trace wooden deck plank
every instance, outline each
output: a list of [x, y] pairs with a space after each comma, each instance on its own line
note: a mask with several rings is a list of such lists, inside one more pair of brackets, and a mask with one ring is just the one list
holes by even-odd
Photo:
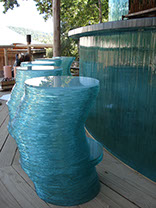
[[0, 128], [8, 115], [8, 108], [6, 104], [2, 111], [0, 111]]
[[51, 204], [48, 203], [49, 207], [52, 208], [81, 208], [78, 206], [68, 206], [70, 207], [66, 206], [59, 206]]
[[[0, 99], [0, 104], [1, 102], [0, 107], [0, 112], [3, 110], [6, 105], [6, 100], [4, 100]], [[1, 96], [0, 95], [0, 97], [1, 97]]]
[[156, 199], [156, 183], [153, 182], [149, 180], [145, 177], [134, 170], [127, 166], [119, 160], [106, 151], [103, 152], [105, 152], [104, 159], [99, 165], [99, 167], [104, 167], [104, 168], [112, 173], [117, 176], [120, 176], [121, 179], [128, 182], [128, 183], [137, 188], [141, 188], [139, 189], [146, 194], [147, 194]]
[[[141, 179], [137, 181], [137, 174], [135, 179], [134, 177], [133, 179], [133, 183], [129, 183], [130, 177], [131, 179], [131, 175], [134, 171], [125, 166], [123, 170], [123, 167], [120, 169], [119, 166], [124, 164], [119, 163], [117, 169], [116, 167], [113, 163], [113, 166], [110, 161], [105, 158], [105, 160], [100, 164], [97, 167], [98, 172], [99, 176], [101, 182], [106, 185], [112, 189], [116, 192], [123, 196], [128, 200], [134, 203], [138, 206], [144, 208], [155, 208], [156, 206], [156, 201], [154, 197], [156, 192], [154, 191], [155, 187], [155, 184], [154, 187], [152, 183], [151, 188], [151, 190], [153, 187], [153, 191], [152, 196], [143, 188], [142, 187], [142, 181], [143, 179], [143, 181], [146, 180], [146, 183], [150, 182], [141, 176], [139, 176], [143, 178]], [[107, 162], [109, 163], [109, 167], [108, 168], [106, 164]], [[133, 172], [131, 173], [127, 174], [127, 171]], [[118, 172], [118, 173], [116, 176], [116, 172]], [[118, 161], [115, 162], [118, 163]], [[123, 176], [124, 174], [125, 176], [125, 177]], [[150, 190], [150, 187], [148, 187], [149, 188]], [[123, 171], [123, 175], [122, 173]], [[126, 180], [125, 178], [126, 176]]]
[[106, 204], [107, 202], [107, 208], [122, 208], [111, 199], [104, 194], [100, 191], [100, 192], [97, 197], [98, 201], [102, 204]]
[[[12, 93], [11, 92], [11, 90], [2, 90], [0, 86], [0, 97], [4, 95]], [[0, 77], [0, 82], [2, 80]], [[1, 100], [1, 99], [0, 98], [0, 100]]]
[[10, 166], [12, 163], [17, 147], [15, 140], [9, 135], [1, 152], [0, 153], [0, 168], [7, 166]]
[[12, 162], [12, 165], [21, 165], [19, 164], [20, 154], [18, 148], [17, 149], [15, 153], [15, 155]]
[[101, 181], [109, 187], [111, 187], [114, 191], [118, 193], [124, 197], [128, 200], [134, 203], [138, 206], [144, 208], [154, 208], [156, 207], [156, 203], [154, 199], [153, 201], [153, 198], [145, 194], [136, 188], [134, 188], [126, 182], [122, 180], [118, 177], [108, 172], [109, 173], [104, 175], [99, 173], [99, 175], [100, 181]]
[[7, 189], [4, 185], [0, 179], [0, 207], [3, 208], [21, 208], [21, 207], [15, 199]]
[[0, 169], [0, 177], [4, 184], [8, 190], [18, 202], [22, 208], [49, 208], [49, 206], [42, 200], [38, 197], [36, 193], [23, 179], [11, 166], [9, 167], [5, 167]]
[[8, 123], [9, 119], [8, 115], [4, 122], [0, 128], [0, 153], [2, 149], [2, 147], [3, 147], [6, 140], [9, 134], [7, 128]]
[[50, 208], [81, 208], [78, 206], [68, 206], [70, 207], [66, 206], [60, 206], [52, 204], [47, 203]]
[[126, 181], [132, 185], [138, 187], [139, 184], [140, 190], [141, 190], [147, 194], [152, 196], [152, 197], [156, 198], [155, 191], [156, 193], [156, 183], [153, 182], [148, 179], [136, 171], [132, 169], [128, 166], [127, 166], [119, 160], [113, 156], [108, 152], [105, 151], [105, 157], [103, 161], [99, 165], [100, 167], [104, 167], [111, 172], [117, 176], [120, 176], [120, 178]]
[[137, 206], [122, 196], [118, 194], [118, 193], [111, 189], [107, 186], [103, 184], [101, 187], [101, 192], [103, 196], [102, 197], [106, 196], [109, 200], [106, 202], [108, 203], [110, 207], [117, 208], [117, 207], [124, 208], [138, 208], [138, 206]]
[[78, 206], [81, 208], [108, 208], [109, 206], [105, 203], [102, 204], [98, 202], [98, 201], [95, 197], [94, 199], [88, 202]]
[[[0, 99], [0, 104], [1, 102], [0, 109], [0, 127], [8, 115], [8, 108], [6, 104], [7, 101], [5, 100]], [[10, 94], [10, 91], [1, 91], [0, 89], [0, 97], [7, 94]]]
[[31, 180], [21, 167], [19, 163], [18, 165], [13, 164], [13, 166], [12, 166], [15, 170], [28, 184], [34, 191], [35, 189], [33, 182]]

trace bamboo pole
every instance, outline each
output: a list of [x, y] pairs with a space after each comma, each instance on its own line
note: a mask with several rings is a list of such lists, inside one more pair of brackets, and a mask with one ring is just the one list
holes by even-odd
[[59, 56], [61, 55], [60, 50], [60, 0], [53, 0], [53, 55], [54, 57]]

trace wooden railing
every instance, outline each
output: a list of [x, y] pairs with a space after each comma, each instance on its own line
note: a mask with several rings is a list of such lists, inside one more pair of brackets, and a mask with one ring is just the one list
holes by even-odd
[[11, 45], [0, 45], [0, 49], [4, 49], [4, 52], [5, 66], [9, 65], [8, 64], [8, 50], [13, 49], [17, 50], [20, 49], [27, 49], [27, 51], [31, 56], [31, 50], [36, 49], [52, 48], [53, 47], [52, 44], [27, 44], [29, 45], [20, 44], [22, 45], [18, 44], [13, 44]]

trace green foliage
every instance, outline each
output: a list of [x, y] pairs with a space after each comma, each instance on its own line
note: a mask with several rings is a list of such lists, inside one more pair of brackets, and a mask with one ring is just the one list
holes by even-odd
[[68, 24], [69, 23], [62, 23], [61, 26], [61, 55], [64, 56], [75, 56], [78, 61], [78, 40], [74, 40], [68, 37], [68, 31], [70, 30], [67, 30]]
[[[67, 30], [79, 27], [88, 25], [90, 21], [91, 24], [95, 24], [99, 23], [99, 19], [98, 0], [61, 0], [60, 11], [61, 9], [61, 22], [66, 23], [67, 23]], [[44, 18], [46, 19], [51, 16], [52, 16], [52, 0], [33, 0], [36, 2], [37, 10], [41, 13], [39, 14], [44, 14]], [[107, 20], [108, 18], [108, 0], [101, 0], [102, 9], [102, 13], [103, 19], [102, 17], [103, 22]]]
[[52, 58], [53, 56], [53, 49], [52, 48], [48, 48], [47, 50], [46, 48], [46, 58]]
[[3, 13], [5, 13], [10, 9], [14, 9], [15, 6], [18, 6], [16, 7], [20, 6], [17, 0], [0, 0], [0, 2], [3, 2], [4, 4], [3, 3], [4, 9]]

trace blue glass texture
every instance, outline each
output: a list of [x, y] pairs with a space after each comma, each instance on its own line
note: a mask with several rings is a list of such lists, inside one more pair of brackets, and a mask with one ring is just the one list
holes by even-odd
[[61, 65], [61, 61], [57, 62], [53, 61], [54, 62], [50, 61], [33, 61], [29, 62], [21, 62], [21, 67], [26, 67], [30, 66], [28, 67], [35, 66], [60, 66]]
[[55, 77], [42, 77], [26, 80], [25, 89], [25, 94], [21, 102], [17, 113], [12, 123], [13, 127], [13, 134], [15, 135], [21, 158], [21, 166], [34, 183], [38, 195], [44, 200], [53, 204], [70, 206], [80, 204], [90, 200], [98, 194], [100, 186], [95, 167], [102, 159], [103, 151], [103, 147], [97, 142], [89, 138], [86, 138], [84, 125], [91, 107], [95, 102], [99, 89], [99, 81], [93, 78], [65, 76], [59, 76]]
[[70, 76], [71, 74], [70, 69], [71, 65], [75, 59], [75, 57], [67, 57], [63, 56], [61, 57], [57, 57], [42, 59], [38, 59], [36, 60], [41, 62], [42, 61], [49, 61], [47, 62], [60, 60], [62, 61], [61, 66], [63, 70], [62, 73], [63, 76]]
[[122, 19], [122, 15], [124, 15], [128, 14], [129, 8], [129, 0], [109, 0], [109, 21], [115, 21], [120, 20]]
[[13, 89], [12, 90], [10, 99], [7, 103], [9, 111], [9, 116], [10, 118], [8, 127], [9, 133], [13, 136], [11, 132], [11, 122], [15, 115], [17, 109], [24, 94], [24, 84], [25, 80], [35, 77], [46, 76], [53, 76], [51, 75], [60, 76], [62, 73], [62, 68], [60, 68], [52, 66], [34, 66], [30, 67], [18, 67], [16, 70], [16, 83]]
[[68, 57], [62, 56], [60, 57], [53, 57], [52, 60], [56, 60], [61, 58], [62, 62], [61, 66], [63, 69], [62, 75], [65, 76], [70, 76], [71, 74], [70, 69], [71, 65], [75, 59], [75, 57]]
[[108, 150], [128, 165], [149, 178], [154, 181], [156, 181], [156, 112], [156, 28], [142, 28], [142, 30], [136, 28], [135, 30], [125, 31], [105, 32], [98, 34], [98, 31], [94, 36], [82, 37], [80, 39], [80, 75], [90, 77], [96, 78], [100, 80], [100, 91], [97, 98], [96, 106], [93, 107], [86, 122], [86, 127], [93, 137], [103, 144]]
[[54, 59], [50, 58], [38, 58], [34, 60], [37, 61], [42, 62], [40, 61], [47, 62], [45, 61], [50, 62], [48, 61], [52, 62], [51, 61], [56, 63], [56, 66], [61, 66], [62, 61], [61, 58], [62, 57]]

